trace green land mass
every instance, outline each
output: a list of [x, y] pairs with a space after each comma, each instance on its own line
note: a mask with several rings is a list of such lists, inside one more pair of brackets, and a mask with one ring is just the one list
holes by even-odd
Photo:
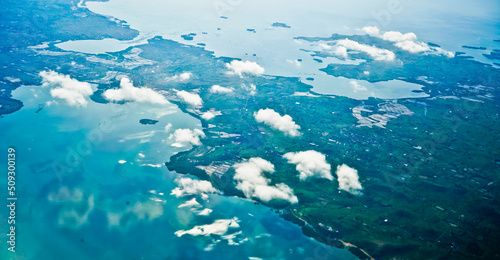
[[[190, 174], [210, 181], [226, 195], [243, 196], [233, 181], [234, 169], [230, 168], [209, 176], [200, 166], [220, 166], [233, 164], [252, 157], [260, 157], [274, 163], [276, 173], [265, 175], [275, 183], [285, 183], [293, 189], [300, 202], [292, 205], [278, 201], [266, 203], [285, 218], [302, 226], [304, 233], [324, 243], [342, 247], [344, 241], [355, 245], [377, 259], [441, 259], [498, 258], [500, 208], [498, 204], [500, 155], [498, 70], [465, 57], [446, 58], [434, 55], [417, 55], [394, 49], [392, 44], [367, 36], [332, 36], [332, 39], [350, 37], [354, 40], [394, 51], [403, 64], [381, 63], [360, 54], [354, 57], [368, 60], [359, 66], [325, 64], [324, 71], [331, 75], [376, 82], [397, 79], [422, 85], [429, 98], [390, 101], [373, 98], [363, 101], [314, 93], [311, 86], [301, 82], [298, 78], [267, 76], [252, 76], [240, 77], [227, 74], [226, 64], [231, 58], [215, 58], [212, 52], [156, 37], [147, 44], [130, 48], [121, 52], [99, 55], [91, 55], [61, 51], [51, 43], [45, 50], [53, 52], [43, 54], [26, 47], [59, 40], [98, 39], [109, 37], [131, 40], [138, 32], [84, 10], [71, 11], [72, 3], [68, 1], [28, 1], [16, 5], [23, 10], [2, 10], [2, 24], [12, 21], [23, 21], [9, 25], [9, 30], [0, 30], [3, 39], [11, 39], [9, 43], [2, 42], [1, 56], [5, 65], [1, 72], [3, 95], [0, 104], [9, 106], [11, 91], [21, 85], [40, 84], [39, 71], [51, 69], [82, 81], [98, 83], [100, 89], [91, 98], [97, 102], [106, 102], [100, 95], [104, 90], [119, 86], [116, 80], [102, 81], [110, 71], [126, 74], [138, 85], [164, 90], [170, 101], [201, 121], [206, 136], [202, 145], [176, 155], [166, 164], [168, 168], [182, 174]], [[334, 167], [343, 163], [357, 169], [364, 189], [361, 197], [338, 191], [338, 182], [319, 179], [300, 181], [296, 169], [282, 157], [286, 152], [315, 150], [325, 154], [328, 162]], [[353, 114], [353, 108], [360, 107], [376, 112], [383, 105], [403, 105], [414, 113], [400, 116], [387, 122], [385, 127], [356, 127], [358, 120]], [[289, 114], [300, 127], [301, 137], [290, 137], [255, 121], [254, 112], [270, 107], [282, 115]], [[184, 90], [198, 93], [204, 101], [203, 109], [194, 109], [179, 101], [174, 90]], [[188, 71], [197, 76], [188, 83], [167, 82], [164, 77]], [[234, 92], [222, 95], [210, 93], [210, 87], [215, 84], [235, 88]], [[199, 116], [211, 108], [223, 114], [207, 121]], [[243, 85], [257, 85], [256, 95], [250, 95]], [[13, 75], [21, 80], [17, 84], [2, 79]], [[44, 17], [42, 26], [29, 20], [39, 16]], [[352, 252], [365, 259], [365, 252], [351, 247]], [[5, 114], [20, 108], [19, 102], [8, 111], [0, 111]], [[311, 92], [313, 96], [293, 95], [297, 92]], [[233, 134], [223, 139], [218, 132]], [[85, 12], [86, 16], [76, 16], [73, 12]], [[312, 53], [320, 58], [328, 55], [324, 53]], [[368, 117], [370, 112], [361, 112], [361, 117]], [[71, 25], [84, 26], [75, 31]], [[455, 96], [448, 100], [439, 96]], [[145, 59], [151, 61], [138, 66]], [[368, 77], [363, 71], [371, 71]]]

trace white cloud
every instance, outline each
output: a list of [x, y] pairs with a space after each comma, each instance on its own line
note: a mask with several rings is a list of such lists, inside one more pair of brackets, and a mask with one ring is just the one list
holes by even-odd
[[206, 208], [202, 210], [197, 213], [197, 215], [203, 216], [207, 216], [210, 215], [213, 211], [212, 209]]
[[452, 58], [455, 57], [455, 53], [448, 51], [445, 50], [441, 48], [437, 47], [434, 47], [436, 48], [432, 48], [439, 54], [442, 54], [448, 57], [448, 58]]
[[274, 186], [269, 186], [270, 180], [263, 176], [264, 172], [274, 173], [274, 165], [268, 161], [261, 158], [250, 158], [247, 162], [237, 163], [233, 166], [235, 169], [234, 179], [238, 182], [236, 188], [242, 191], [247, 198], [256, 198], [262, 201], [267, 202], [274, 200], [283, 200], [288, 201], [293, 204], [298, 202], [297, 197], [293, 194], [293, 190], [285, 184], [281, 183]]
[[301, 67], [301, 65], [300, 61], [296, 60], [292, 60], [288, 59], [286, 61], [289, 63], [294, 65], [298, 67]]
[[120, 88], [116, 89], [109, 89], [104, 92], [103, 95], [104, 98], [110, 101], [132, 101], [145, 103], [162, 104], [167, 104], [168, 102], [164, 96], [152, 89], [145, 87], [134, 87], [129, 78], [125, 77], [120, 80]]
[[422, 52], [429, 51], [431, 50], [429, 46], [427, 44], [420, 42], [409, 41], [407, 40], [408, 41], [396, 42], [395, 45], [396, 46], [411, 53], [418, 53]]
[[318, 46], [322, 48], [324, 50], [328, 50], [332, 49], [332, 46], [328, 45], [329, 44], [320, 43]]
[[183, 83], [188, 81], [192, 78], [193, 74], [190, 72], [184, 72], [184, 73], [173, 75], [175, 76], [170, 77], [166, 77], [165, 80], [170, 81], [181, 82]]
[[182, 90], [177, 92], [177, 95], [183, 102], [195, 107], [199, 107], [202, 106], [203, 102], [203, 101], [199, 95], [187, 92], [187, 91]]
[[[341, 39], [343, 40], [338, 40], [336, 44], [338, 46], [345, 47], [346, 49], [358, 51], [363, 52], [367, 54], [373, 58], [373, 59], [383, 61], [394, 61], [395, 57], [394, 53], [390, 51], [385, 49], [381, 49], [376, 47], [358, 43], [358, 42], [348, 39]], [[344, 55], [343, 51], [341, 55]]]
[[363, 28], [362, 27], [362, 31], [367, 34], [373, 36], [378, 36], [380, 33], [379, 29], [375, 26], [368, 26]]
[[265, 71], [265, 69], [257, 64], [257, 63], [249, 61], [245, 61], [245, 62], [237, 60], [234, 60], [230, 62], [232, 63], [227, 63], [226, 66], [229, 70], [228, 74], [233, 75], [237, 75], [241, 77], [245, 74], [252, 75], [262, 75]]
[[196, 198], [194, 198], [178, 206], [178, 208], [185, 208], [198, 207], [202, 207], [202, 205], [196, 201]]
[[208, 120], [212, 119], [216, 116], [213, 112], [209, 111], [206, 112], [201, 115], [201, 116], [203, 119]]
[[339, 189], [344, 190], [354, 195], [359, 195], [361, 194], [361, 190], [363, 189], [359, 181], [358, 171], [344, 164], [342, 165], [337, 167], [337, 169], [336, 173], [338, 177], [339, 187]]
[[178, 186], [171, 191], [171, 195], [175, 195], [176, 197], [180, 197], [188, 195], [193, 195], [213, 193], [222, 193], [214, 188], [210, 182], [202, 180], [197, 180], [189, 178], [179, 178], [175, 180]]
[[257, 88], [255, 84], [250, 84], [248, 87], [246, 84], [242, 84], [241, 86], [243, 90], [249, 91], [250, 96], [251, 95], [255, 95], [257, 92]]
[[188, 234], [194, 236], [206, 236], [217, 235], [222, 236], [226, 234], [230, 228], [232, 229], [240, 227], [238, 223], [238, 218], [232, 219], [220, 219], [211, 224], [196, 226], [194, 228], [185, 231], [181, 230], [174, 232], [179, 237], [184, 236], [182, 235]]
[[191, 130], [189, 129], [176, 129], [174, 133], [169, 136], [169, 140], [173, 140], [174, 142], [171, 146], [178, 147], [183, 147], [189, 145], [189, 144], [194, 145], [201, 145], [200, 137], [204, 138], [206, 136], [205, 135], [202, 130], [198, 129]]
[[164, 130], [165, 128], [165, 132], [169, 132], [172, 128], [174, 126], [170, 123], [169, 123], [165, 126]]
[[364, 86], [360, 85], [357, 81], [350, 81], [349, 84], [351, 88], [352, 88], [354, 93], [356, 93], [361, 91], [365, 92], [363, 91], [368, 91], [368, 89]]
[[93, 94], [92, 88], [90, 84], [86, 82], [81, 82], [75, 79], [70, 78], [68, 75], [64, 75], [53, 71], [42, 71], [38, 74], [42, 77], [42, 87], [51, 87], [50, 93], [52, 97], [64, 100], [68, 105], [73, 106], [86, 106], [88, 102], [87, 98]]
[[335, 49], [335, 50], [334, 54], [338, 57], [345, 59], [349, 58], [348, 57], [348, 55], [346, 47], [342, 46], [337, 46]]
[[362, 28], [362, 31], [372, 36], [380, 38], [387, 41], [393, 42], [395, 46], [403, 50], [413, 53], [432, 52], [435, 54], [442, 54], [452, 59], [456, 55], [452, 52], [450, 52], [438, 47], [432, 47], [427, 44], [423, 42], [417, 41], [417, 36], [413, 33], [403, 33], [395, 31], [386, 32], [381, 35], [377, 27], [372, 26]]
[[215, 93], [224, 94], [230, 93], [234, 91], [234, 89], [232, 88], [223, 87], [219, 85], [213, 85], [210, 90], [211, 93]]
[[400, 32], [394, 31], [388, 31], [390, 32], [386, 32], [380, 37], [384, 40], [394, 42], [412, 41], [416, 41], [417, 40], [417, 36], [413, 33], [408, 33], [404, 34]]
[[333, 177], [331, 173], [331, 166], [327, 163], [325, 155], [314, 150], [305, 151], [299, 152], [293, 153], [295, 152], [286, 153], [283, 157], [288, 160], [289, 163], [296, 164], [296, 170], [300, 173], [299, 177], [302, 181], [307, 179], [311, 177], [320, 178], [325, 178], [329, 180], [333, 180]]
[[297, 130], [301, 128], [293, 120], [291, 116], [287, 115], [282, 116], [276, 112], [272, 109], [261, 109], [257, 112], [253, 114], [257, 122], [265, 124], [273, 128], [283, 132], [287, 135], [294, 136], [300, 136], [300, 132]]

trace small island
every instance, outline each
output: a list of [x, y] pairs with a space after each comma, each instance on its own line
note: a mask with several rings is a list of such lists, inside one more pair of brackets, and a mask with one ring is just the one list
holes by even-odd
[[159, 122], [158, 120], [146, 119], [142, 119], [138, 122], [141, 124], [146, 125], [154, 125]]

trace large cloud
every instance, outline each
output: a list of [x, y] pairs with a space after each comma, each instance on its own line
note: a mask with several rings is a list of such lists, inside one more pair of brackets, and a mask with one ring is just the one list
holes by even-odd
[[265, 71], [265, 69], [254, 62], [246, 61], [245, 62], [237, 60], [234, 60], [227, 64], [226, 63], [226, 67], [230, 70], [227, 74], [233, 75], [237, 75], [241, 77], [245, 74], [252, 75], [262, 75]]
[[90, 84], [86, 82], [81, 82], [75, 79], [70, 78], [68, 75], [64, 75], [53, 71], [42, 71], [38, 74], [42, 77], [42, 87], [51, 87], [50, 93], [52, 97], [64, 100], [68, 105], [73, 106], [86, 106], [88, 103], [87, 99], [93, 92]]
[[327, 163], [325, 155], [313, 150], [308, 150], [310, 151], [305, 151], [293, 153], [294, 152], [287, 153], [283, 156], [289, 163], [296, 164], [296, 168], [299, 173], [300, 180], [305, 180], [310, 177], [321, 178], [325, 178], [329, 180], [333, 180], [333, 177], [331, 173], [331, 166]]
[[169, 140], [173, 140], [175, 142], [171, 145], [177, 147], [183, 147], [189, 145], [189, 144], [194, 145], [201, 145], [200, 137], [205, 137], [205, 135], [202, 130], [198, 129], [190, 130], [192, 129], [177, 129], [174, 133], [169, 136]]
[[104, 98], [110, 101], [131, 101], [147, 103], [160, 104], [167, 104], [168, 102], [164, 96], [152, 89], [144, 87], [134, 87], [129, 78], [125, 77], [120, 80], [120, 88], [116, 89], [112, 89], [106, 90], [103, 94]]
[[342, 165], [337, 167], [337, 169], [336, 173], [338, 177], [339, 187], [339, 189], [344, 190], [354, 195], [359, 195], [361, 194], [361, 190], [363, 189], [359, 181], [358, 171], [344, 164]]
[[177, 95], [183, 102], [195, 107], [199, 107], [202, 106], [203, 102], [203, 101], [199, 95], [187, 92], [187, 91], [182, 90], [177, 92]]
[[253, 115], [257, 122], [266, 124], [273, 128], [283, 132], [287, 135], [294, 136], [300, 136], [300, 132], [297, 130], [301, 127], [295, 123], [292, 118], [288, 115], [281, 116], [280, 114], [276, 112], [272, 109], [261, 109]]
[[234, 91], [234, 89], [232, 88], [223, 87], [219, 85], [214, 85], [210, 88], [210, 92], [212, 93], [216, 93], [225, 94], [230, 93]]
[[211, 193], [222, 193], [214, 188], [210, 182], [202, 180], [197, 180], [189, 178], [179, 178], [175, 180], [178, 186], [171, 191], [171, 195], [175, 195], [176, 197], [180, 197], [188, 195], [208, 194]]
[[339, 53], [341, 57], [345, 58], [346, 54], [344, 50], [339, 48], [343, 48], [356, 51], [363, 52], [367, 54], [376, 60], [385, 61], [395, 61], [395, 54], [389, 50], [377, 48], [377, 47], [361, 44], [355, 41], [348, 39], [337, 40], [335, 53]]
[[268, 161], [261, 158], [250, 158], [247, 162], [237, 163], [234, 165], [235, 171], [234, 179], [238, 182], [236, 188], [242, 191], [247, 198], [256, 198], [267, 203], [272, 200], [284, 200], [293, 204], [298, 202], [297, 197], [293, 194], [293, 190], [285, 184], [281, 183], [273, 186], [269, 186], [270, 180], [263, 176], [264, 172], [274, 173], [274, 165]]

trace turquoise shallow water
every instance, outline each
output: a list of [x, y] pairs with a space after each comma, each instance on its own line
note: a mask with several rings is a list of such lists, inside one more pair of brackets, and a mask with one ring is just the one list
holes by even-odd
[[[217, 259], [297, 259], [356, 259], [347, 251], [325, 246], [303, 235], [299, 227], [283, 220], [268, 208], [240, 198], [217, 195], [178, 197], [169, 194], [177, 186], [174, 180], [179, 177], [162, 165], [172, 154], [187, 148], [173, 148], [168, 142], [169, 131], [164, 128], [167, 123], [171, 123], [173, 128], [199, 128], [199, 121], [181, 112], [173, 105], [154, 106], [134, 103], [124, 105], [89, 103], [87, 107], [78, 108], [70, 107], [63, 103], [47, 105], [38, 113], [39, 105], [50, 101], [48, 90], [38, 86], [23, 86], [14, 92], [13, 96], [23, 101], [25, 105], [19, 112], [3, 117], [0, 132], [1, 140], [2, 158], [6, 158], [7, 147], [15, 147], [17, 164], [16, 251], [15, 255], [3, 249], [0, 254], [0, 259]], [[189, 230], [199, 225], [213, 224], [218, 220], [233, 220], [236, 224], [225, 233], [202, 236], [186, 235], [179, 237], [174, 232], [181, 230]], [[188, 207], [177, 208], [193, 198], [205, 208], [213, 210], [209, 216], [197, 215], [198, 211]], [[142, 125], [137, 122], [144, 117], [159, 120], [157, 125]], [[8, 226], [2, 221], [1, 232], [6, 234]], [[6, 160], [1, 160], [0, 167], [7, 168]], [[2, 187], [6, 187], [6, 178], [2, 178]], [[4, 208], [1, 215], [9, 213]]]

